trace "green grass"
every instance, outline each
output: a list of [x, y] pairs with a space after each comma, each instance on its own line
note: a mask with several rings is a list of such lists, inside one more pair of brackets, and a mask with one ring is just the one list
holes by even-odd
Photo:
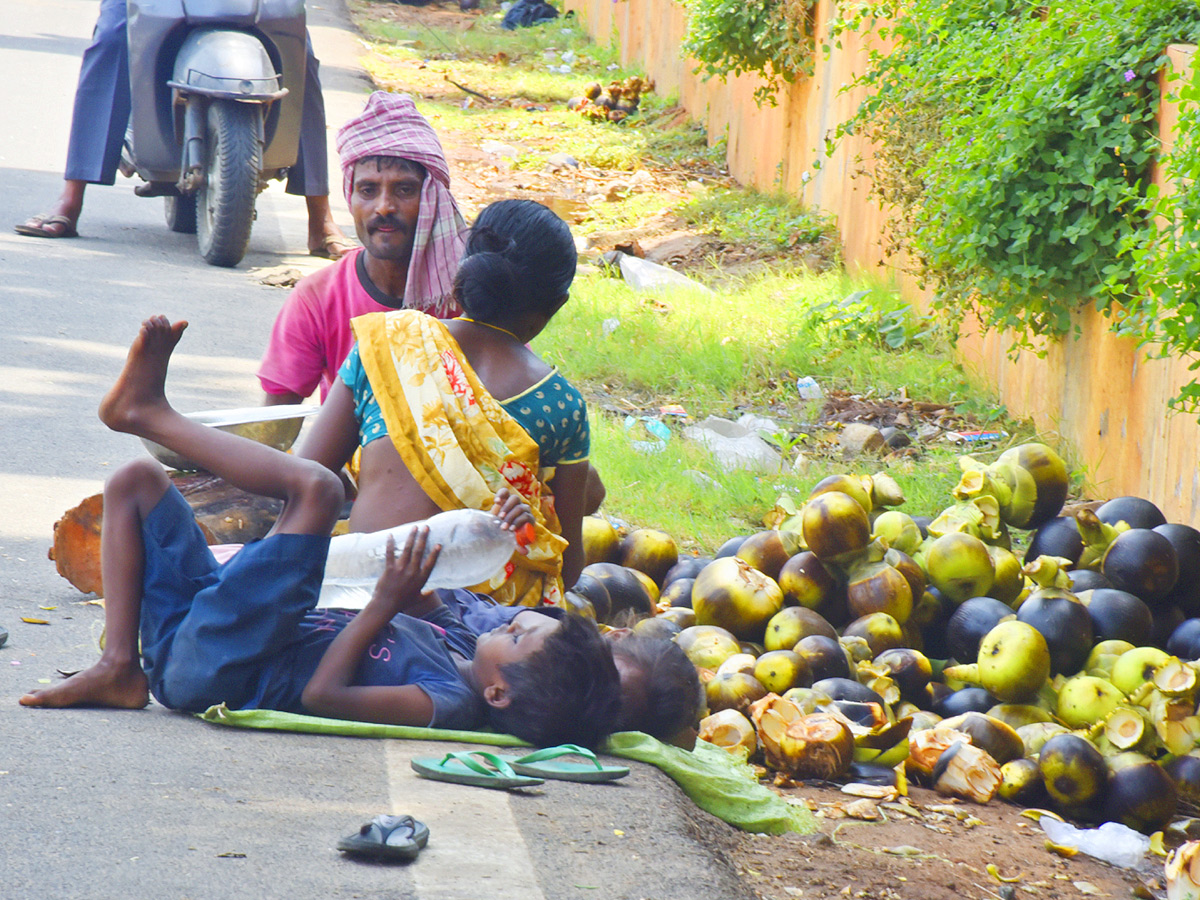
[[759, 245], [772, 245], [781, 248], [817, 241], [832, 231], [832, 224], [827, 217], [806, 208], [795, 198], [780, 193], [768, 194], [742, 188], [707, 191], [684, 205], [680, 211], [689, 222], [707, 228], [731, 241]]
[[[800, 400], [794, 384], [798, 376], [813, 375], [826, 390], [843, 389], [886, 398], [905, 388], [909, 396], [946, 403], [987, 396], [950, 358], [947, 347], [932, 335], [897, 352], [823, 325], [813, 309], [864, 287], [838, 275], [810, 276], [774, 274], [716, 294], [682, 290], [662, 295], [637, 294], [618, 280], [586, 274], [576, 280], [571, 301], [533, 345], [592, 396], [593, 458], [609, 489], [604, 512], [642, 526], [661, 528], [696, 550], [712, 551], [730, 536], [755, 530], [782, 493], [801, 501], [816, 482], [830, 473], [888, 471], [904, 488], [909, 513], [934, 515], [951, 502], [950, 491], [960, 476], [956, 459], [962, 451], [947, 444], [933, 445], [916, 460], [866, 458], [847, 465], [839, 461], [824, 430], [807, 429], [820, 405]], [[697, 422], [710, 414], [735, 419], [745, 410], [773, 418], [810, 463], [793, 472], [794, 450], [779, 474], [722, 473], [706, 451], [682, 439], [682, 426], [672, 417], [662, 417], [672, 428], [672, 437], [660, 454], [635, 451], [632, 442], [649, 440], [640, 422], [627, 431], [626, 414], [606, 412], [597, 400], [651, 414], [667, 403], [682, 405]], [[1015, 436], [1029, 437], [1030, 430], [1006, 421], [1003, 427]], [[615, 319], [620, 324], [605, 336], [604, 322]], [[891, 302], [889, 292], [877, 289], [875, 296]]]
[[359, 0], [353, 4], [362, 31], [370, 39], [393, 45], [428, 59], [466, 59], [493, 60], [499, 52], [505, 54], [506, 62], [496, 68], [521, 64], [543, 67], [548, 64], [547, 51], [556, 51], [555, 64], [561, 64], [561, 54], [572, 50], [576, 57], [571, 66], [577, 70], [611, 73], [624, 78], [624, 70], [620, 67], [619, 50], [614, 46], [603, 47], [594, 43], [576, 20], [563, 18], [541, 25], [508, 31], [501, 27], [502, 14], [498, 10], [473, 19], [470, 28], [454, 30], [405, 25], [369, 18], [373, 6], [385, 10], [393, 1], [379, 2]]

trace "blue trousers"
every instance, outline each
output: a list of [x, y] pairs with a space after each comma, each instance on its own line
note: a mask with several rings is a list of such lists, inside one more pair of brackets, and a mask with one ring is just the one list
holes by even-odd
[[[101, 0], [99, 16], [91, 43], [84, 52], [75, 99], [65, 174], [66, 179], [106, 185], [114, 185], [122, 146], [131, 113], [131, 92], [129, 79], [126, 0]], [[286, 193], [307, 196], [326, 196], [329, 190], [325, 111], [319, 76], [319, 62], [315, 57], [310, 39], [306, 37], [307, 58], [305, 87], [297, 163], [289, 170]]]

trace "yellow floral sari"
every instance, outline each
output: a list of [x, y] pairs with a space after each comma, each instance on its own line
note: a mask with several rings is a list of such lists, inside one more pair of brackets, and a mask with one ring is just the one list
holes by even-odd
[[485, 584], [472, 588], [508, 605], [562, 604], [561, 568], [565, 542], [547, 483], [554, 470], [539, 470], [539, 446], [485, 388], [466, 361], [461, 350], [442, 321], [411, 309], [385, 313], [373, 313], [352, 319], [360, 356], [394, 446], [419, 485], [442, 510], [469, 508], [488, 510], [501, 486], [521, 496], [534, 513], [536, 537], [527, 556], [515, 553], [504, 571]]

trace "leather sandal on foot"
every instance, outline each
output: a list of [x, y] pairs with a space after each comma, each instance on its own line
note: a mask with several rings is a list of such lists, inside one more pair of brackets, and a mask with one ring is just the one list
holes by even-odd
[[328, 235], [323, 238], [321, 246], [309, 251], [310, 256], [335, 260], [339, 259], [358, 246], [343, 236]]
[[358, 833], [350, 835], [338, 841], [336, 846], [339, 851], [377, 859], [400, 860], [413, 860], [429, 840], [429, 828], [409, 815], [380, 815], [361, 826]]
[[[73, 238], [78, 236], [75, 224], [70, 218], [64, 215], [50, 215], [46, 216], [38, 215], [30, 218], [24, 223], [14, 226], [15, 232], [22, 235], [45, 238]], [[50, 230], [55, 227], [62, 230]]]

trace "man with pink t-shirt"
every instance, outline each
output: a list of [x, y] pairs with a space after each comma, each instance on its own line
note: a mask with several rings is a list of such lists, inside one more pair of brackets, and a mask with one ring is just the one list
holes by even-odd
[[322, 401], [354, 341], [350, 319], [368, 313], [411, 307], [443, 319], [459, 314], [452, 296], [453, 281], [464, 246], [467, 228], [449, 191], [449, 171], [439, 139], [408, 96], [376, 91], [362, 113], [339, 130], [338, 145], [344, 177], [344, 189], [362, 249], [352, 251], [333, 264], [299, 281], [278, 315], [258, 374], [268, 405], [299, 403], [319, 387]]

